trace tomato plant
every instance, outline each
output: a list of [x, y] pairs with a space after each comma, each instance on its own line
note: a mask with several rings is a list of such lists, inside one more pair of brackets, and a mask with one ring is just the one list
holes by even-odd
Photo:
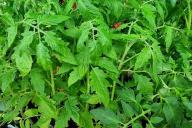
[[96, 128], [192, 128], [192, 88], [192, 36], [191, 25], [192, 19], [191, 0], [0, 0], [0, 89], [1, 93], [0, 98], [0, 127], [5, 127], [8, 125], [24, 128], [48, 128], [50, 127], [61, 128], [69, 127]]

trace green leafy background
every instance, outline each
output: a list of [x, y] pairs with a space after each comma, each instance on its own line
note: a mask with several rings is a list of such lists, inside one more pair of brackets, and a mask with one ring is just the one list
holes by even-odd
[[186, 128], [192, 127], [192, 61], [192, 33], [191, 29], [192, 17], [191, 0], [40, 0], [0, 0], [0, 89], [1, 93], [0, 98], [0, 128], [10, 123], [16, 125], [22, 128], [48, 128], [52, 126], [56, 128], [74, 127], [91, 128]]

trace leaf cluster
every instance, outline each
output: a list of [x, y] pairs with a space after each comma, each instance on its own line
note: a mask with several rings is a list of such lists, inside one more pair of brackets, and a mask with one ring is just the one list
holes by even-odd
[[191, 30], [192, 18], [191, 0], [40, 0], [0, 0], [0, 95], [0, 127], [10, 124], [23, 128], [47, 128], [51, 127], [60, 128], [70, 127], [95, 128], [192, 128], [192, 88], [192, 32]]

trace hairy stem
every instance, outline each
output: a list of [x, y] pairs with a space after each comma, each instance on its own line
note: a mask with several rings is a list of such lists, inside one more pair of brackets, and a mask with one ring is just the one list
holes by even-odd
[[[87, 77], [87, 95], [89, 95], [90, 91], [90, 81], [89, 76], [89, 72], [88, 70]], [[90, 109], [89, 108], [89, 104], [87, 102], [86, 104], [86, 110]]]
[[145, 111], [144, 111], [139, 115], [134, 118], [131, 119], [128, 123], [124, 124], [123, 128], [127, 128], [129, 125], [133, 123], [138, 119], [145, 116], [145, 114], [149, 113], [150, 111], [151, 110], [147, 110]]
[[[125, 48], [124, 52], [121, 58], [118, 66], [118, 70], [122, 70], [121, 69], [124, 63], [125, 57], [127, 56], [128, 52], [134, 43], [132, 41], [131, 43], [127, 42]], [[111, 100], [113, 101], [116, 88], [116, 81], [114, 81], [113, 84], [112, 89]], [[135, 22], [132, 22], [129, 28], [128, 33], [129, 35], [131, 33], [132, 27]]]
[[186, 1], [188, 2], [188, 24], [187, 22], [188, 26], [187, 27], [189, 31], [191, 28], [191, 21], [192, 23], [191, 18], [192, 18], [191, 15], [191, 5], [189, 4], [191, 4], [190, 0]]
[[51, 82], [52, 94], [55, 95], [55, 86], [54, 79], [53, 70], [51, 68], [50, 72], [51, 76]]

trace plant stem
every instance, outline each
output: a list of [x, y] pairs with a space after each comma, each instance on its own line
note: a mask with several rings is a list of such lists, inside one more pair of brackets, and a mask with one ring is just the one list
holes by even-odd
[[53, 70], [51, 68], [50, 72], [51, 76], [51, 82], [52, 94], [55, 95], [55, 86], [54, 79]]
[[41, 42], [41, 38], [40, 31], [39, 22], [37, 26], [39, 41], [40, 44]]
[[129, 121], [128, 123], [124, 124], [123, 128], [126, 128], [135, 121], [140, 118], [144, 116], [146, 116], [144, 115], [148, 113], [152, 110], [147, 110], [145, 111], [144, 111], [139, 115]]
[[124, 63], [125, 58], [128, 52], [134, 43], [132, 42], [126, 46], [124, 53], [121, 59], [119, 64], [118, 69], [119, 71], [121, 69]]
[[191, 4], [190, 0], [187, 0], [188, 6], [188, 21], [187, 25], [188, 33], [189, 35], [189, 31], [191, 28], [191, 21], [192, 23], [191, 18], [192, 18], [191, 15], [191, 7], [190, 2]]
[[[37, 26], [30, 24], [24, 21], [23, 22], [24, 24], [28, 25], [33, 28], [38, 30], [38, 32], [43, 33], [45, 35], [47, 34], [41, 29]], [[39, 24], [38, 23], [38, 25], [39, 25]]]
[[[89, 72], [88, 70], [87, 77], [87, 95], [89, 95], [90, 91], [90, 83], [89, 76]], [[89, 108], [89, 104], [87, 102], [86, 104], [86, 110], [90, 109]]]
[[[122, 70], [121, 69], [124, 63], [125, 58], [128, 52], [134, 43], [132, 41], [131, 43], [127, 42], [125, 48], [125, 50], [121, 58], [118, 66], [118, 70]], [[112, 88], [111, 101], [113, 101], [116, 88], [116, 81], [114, 81], [113, 84]], [[133, 22], [132, 22], [129, 28], [128, 33], [129, 35], [131, 32], [133, 24], [137, 21]]]
[[138, 73], [145, 73], [151, 77], [152, 78], [151, 74], [149, 72], [145, 71], [135, 71], [128, 69], [127, 70], [123, 70], [121, 71], [125, 72]]
[[150, 126], [150, 128], [154, 128], [153, 124], [151, 122], [147, 116], [143, 115], [143, 116], [148, 122]]
[[129, 58], [125, 60], [124, 60], [123, 64], [124, 64], [128, 62], [139, 55], [138, 53]]

